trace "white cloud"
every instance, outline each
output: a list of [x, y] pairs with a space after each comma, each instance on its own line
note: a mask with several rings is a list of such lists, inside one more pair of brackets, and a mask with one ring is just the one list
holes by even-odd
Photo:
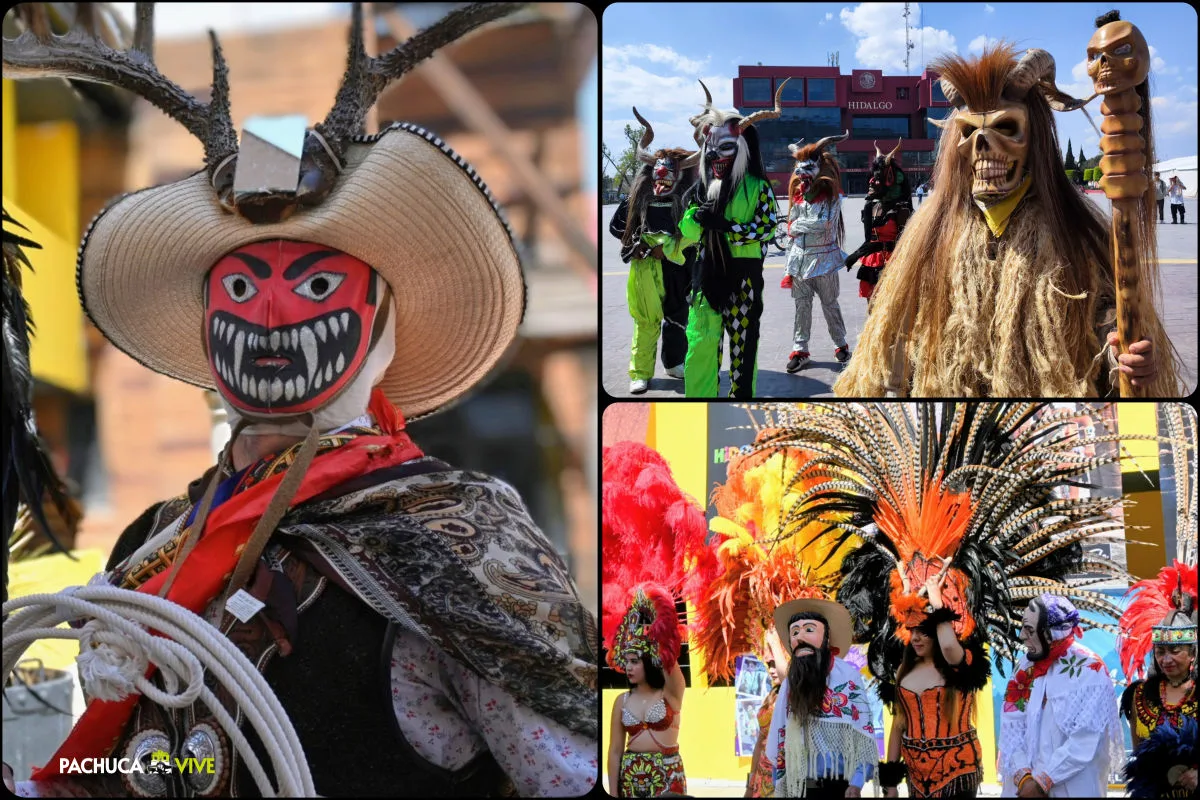
[[989, 14], [994, 13], [995, 9], [994, 7], [989, 4], [985, 4], [985, 12]]
[[[686, 118], [698, 113], [703, 108], [704, 92], [696, 78], [702, 80], [712, 93], [716, 107], [726, 109], [733, 108], [732, 92], [733, 70], [711, 73], [662, 74], [683, 64], [690, 67], [703, 63], [665, 48], [653, 50], [640, 46], [627, 47], [604, 47], [602, 51], [603, 64], [602, 125], [603, 140], [617, 156], [626, 149], [623, 129], [625, 124], [638, 125], [631, 112], [633, 105], [650, 122], [655, 132], [655, 146], [693, 148], [692, 129]], [[653, 63], [630, 63], [640, 57]]]
[[1175, 75], [1180, 73], [1179, 66], [1167, 67], [1166, 63], [1162, 58], [1158, 56], [1156, 48], [1151, 44], [1149, 48], [1151, 56], [1151, 68], [1153, 73], [1160, 75]]
[[[844, 7], [840, 12], [840, 19], [844, 27], [857, 38], [856, 58], [863, 67], [903, 71], [906, 52], [903, 5], [895, 3], [862, 3], [852, 9]], [[924, 52], [931, 57], [948, 52], [957, 53], [955, 37], [947, 31], [928, 27], [911, 29], [911, 35], [914, 42], [924, 41]], [[913, 18], [920, 20], [920, 5], [912, 4]], [[919, 60], [919, 54], [914, 52], [915, 58], [910, 58], [910, 63]]]
[[817, 24], [820, 26], [824, 26], [828, 22], [832, 21], [834, 15], [830, 12], [826, 12], [822, 20]]
[[1059, 70], [1056, 84], [1059, 89], [1071, 96], [1083, 99], [1091, 96], [1094, 92], [1094, 86], [1087, 72], [1087, 61], [1086, 57], [1074, 65], [1071, 70], [1073, 80], [1068, 83], [1065, 79], [1065, 75]]
[[665, 64], [677, 72], [687, 74], [697, 74], [706, 67], [709, 59], [700, 60], [689, 58], [668, 47], [664, 47], [652, 44], [639, 44], [616, 47], [603, 46], [603, 54], [607, 71], [608, 63], [628, 63], [634, 60], [644, 60], [659, 64]]
[[1176, 134], [1194, 131], [1199, 105], [1196, 99], [1185, 100], [1176, 95], [1160, 95], [1151, 97], [1154, 131], [1157, 136], [1167, 134]]
[[972, 40], [967, 47], [967, 52], [977, 53], [981, 53], [986, 46], [993, 46], [999, 43], [999, 39], [982, 34]]

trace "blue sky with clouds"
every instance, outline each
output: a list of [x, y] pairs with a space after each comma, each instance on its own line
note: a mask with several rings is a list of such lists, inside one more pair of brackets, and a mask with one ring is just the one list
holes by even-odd
[[[617, 3], [605, 9], [602, 25], [602, 135], [615, 156], [624, 150], [622, 126], [634, 122], [630, 108], [634, 104], [656, 129], [655, 143], [664, 146], [692, 146], [691, 129], [685, 118], [698, 112], [704, 96], [696, 78], [704, 80], [719, 107], [732, 108], [732, 80], [741, 64], [825, 66], [828, 53], [838, 51], [843, 75], [856, 68], [884, 69], [885, 74], [905, 74], [905, 23], [902, 3], [833, 4], [829, 3]], [[1094, 18], [1116, 7], [1143, 32], [1153, 52], [1151, 88], [1158, 160], [1197, 154], [1197, 12], [1184, 3], [991, 3], [910, 3], [911, 52], [909, 74], [920, 74], [924, 64], [946, 51], [966, 56], [978, 54], [988, 39], [1007, 39], [1022, 49], [1036, 47], [1049, 51], [1055, 57], [1058, 87], [1079, 98], [1093, 93], [1085, 69], [1086, 44], [1094, 31]], [[1098, 136], [1081, 112], [1054, 114], [1063, 148], [1069, 139], [1077, 156], [1081, 145], [1087, 157], [1098, 153]], [[1087, 107], [1099, 126], [1099, 97]]]

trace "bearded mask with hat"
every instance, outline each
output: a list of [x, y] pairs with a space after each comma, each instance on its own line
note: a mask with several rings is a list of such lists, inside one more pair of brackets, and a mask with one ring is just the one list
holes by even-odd
[[[776, 633], [786, 655], [790, 616], [800, 610], [821, 610], [830, 622], [833, 654], [844, 658], [849, 649], [852, 626], [846, 609], [830, 601], [840, 581], [841, 552], [834, 552], [835, 539], [820, 536], [807, 548], [802, 546], [824, 526], [798, 525], [789, 520], [790, 511], [816, 480], [794, 478], [809, 461], [809, 455], [793, 447], [755, 450], [730, 460], [725, 482], [714, 489], [711, 501], [717, 512], [710, 524], [712, 534], [704, 548], [715, 556], [720, 568], [714, 577], [688, 597], [695, 609], [693, 649], [702, 654], [704, 669], [711, 680], [731, 680], [737, 655], [752, 651], [761, 661], [779, 660], [766, 644], [767, 632]], [[760, 441], [770, 437], [774, 429], [766, 428], [757, 436]], [[776, 665], [781, 673], [787, 668], [787, 659]]]

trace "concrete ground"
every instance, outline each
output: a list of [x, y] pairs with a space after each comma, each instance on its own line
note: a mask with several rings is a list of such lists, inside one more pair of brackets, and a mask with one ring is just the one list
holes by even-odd
[[[689, 778], [687, 784], [689, 796], [700, 797], [742, 797], [745, 789], [744, 784], [731, 781], [720, 781]], [[984, 783], [980, 787], [976, 797], [1000, 797], [1000, 785], [996, 783]], [[882, 791], [877, 791], [877, 787], [872, 781], [863, 787], [862, 797], [866, 798], [883, 797]], [[1110, 789], [1107, 797], [1125, 797], [1124, 792], [1120, 790]], [[906, 786], [902, 785], [899, 788], [899, 797], [908, 797]]]
[[[785, 370], [792, 343], [794, 305], [789, 291], [778, 287], [784, 273], [784, 255], [771, 246], [765, 265], [765, 291], [758, 364], [758, 397], [787, 398], [831, 396], [831, 386], [838, 374], [833, 344], [828, 335], [818, 301], [814, 301], [811, 348], [813, 365], [791, 376]], [[1167, 332], [1184, 361], [1189, 392], [1196, 386], [1197, 342], [1197, 201], [1189, 198], [1186, 203], [1186, 224], [1171, 225], [1168, 208], [1165, 222], [1158, 227], [1161, 292], [1165, 304], [1161, 311]], [[601, 213], [602, 323], [602, 382], [606, 391], [615, 398], [630, 398], [628, 365], [633, 326], [626, 307], [625, 290], [629, 268], [619, 260], [619, 242], [608, 234], [608, 223], [617, 206], [605, 205]], [[839, 301], [852, 351], [855, 347], [866, 316], [866, 301], [858, 296], [858, 282], [850, 271], [840, 270], [841, 291]], [[863, 231], [859, 220], [864, 198], [844, 198], [843, 213], [846, 223], [845, 251], [849, 252], [862, 245]], [[683, 397], [683, 381], [667, 377], [660, 361], [648, 392], [636, 397], [657, 398]], [[728, 390], [728, 346], [722, 370], [720, 394], [723, 398]], [[1111, 207], [1102, 194], [1088, 195], [1108, 215]]]

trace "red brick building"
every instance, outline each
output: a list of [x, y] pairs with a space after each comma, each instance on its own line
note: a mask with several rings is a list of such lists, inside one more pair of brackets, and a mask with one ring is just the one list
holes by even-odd
[[785, 79], [790, 79], [783, 89], [781, 118], [757, 124], [764, 165], [778, 192], [786, 189], [793, 162], [786, 145], [803, 139], [807, 142], [849, 131], [851, 137], [837, 146], [845, 193], [865, 195], [875, 140], [885, 152], [894, 147], [898, 137], [903, 137], [901, 164], [915, 187], [929, 178], [940, 130], [930, 120], [946, 117], [951, 109], [938, 83], [938, 74], [927, 71], [918, 76], [886, 76], [882, 70], [854, 70], [844, 75], [838, 67], [758, 66], [738, 66], [738, 75], [733, 81], [734, 106], [743, 114], [773, 106], [774, 92]]

